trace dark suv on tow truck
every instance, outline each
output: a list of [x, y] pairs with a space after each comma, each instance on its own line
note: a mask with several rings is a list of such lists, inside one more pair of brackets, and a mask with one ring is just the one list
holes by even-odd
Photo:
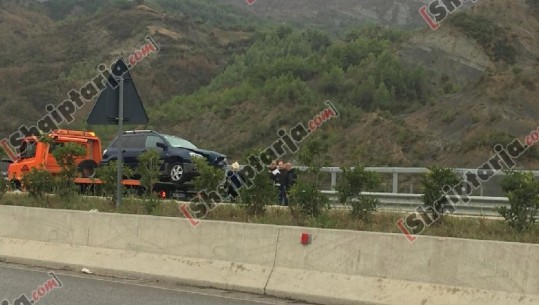
[[[227, 163], [226, 156], [220, 153], [208, 150], [200, 149], [190, 142], [182, 138], [175, 136], [163, 134], [150, 130], [136, 130], [123, 132], [122, 140], [122, 154], [125, 165], [133, 169], [137, 167], [138, 163], [138, 158], [142, 153], [151, 149], [156, 149], [161, 153], [161, 160], [164, 161], [160, 171], [161, 177], [161, 181], [182, 184], [191, 180], [198, 175], [193, 162], [193, 158], [205, 158], [209, 164], [219, 168], [226, 169]], [[103, 153], [103, 158], [100, 165], [105, 165], [117, 159], [118, 136], [117, 136]]]

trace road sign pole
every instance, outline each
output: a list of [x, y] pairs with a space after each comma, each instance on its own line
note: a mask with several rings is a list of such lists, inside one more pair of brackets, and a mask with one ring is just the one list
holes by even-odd
[[[118, 125], [117, 156], [116, 154], [117, 164], [116, 199], [116, 208], [118, 209], [121, 205], [123, 193], [123, 187], [122, 183], [123, 173], [123, 156], [124, 152], [123, 145], [123, 136], [124, 120], [133, 125], [147, 124], [150, 121], [148, 117], [129, 71], [129, 67], [125, 62], [123, 58], [119, 58], [111, 69], [114, 73], [110, 74], [109, 78], [104, 90], [100, 94], [87, 120], [88, 125]], [[120, 72], [122, 72], [121, 77], [116, 77]], [[117, 82], [118, 86], [111, 86]]]
[[122, 199], [122, 185], [123, 175], [122, 171], [123, 167], [123, 131], [124, 109], [124, 100], [123, 102], [124, 94], [124, 79], [122, 75], [119, 80], [119, 97], [118, 120], [118, 131], [117, 170], [116, 198], [116, 209], [119, 209]]

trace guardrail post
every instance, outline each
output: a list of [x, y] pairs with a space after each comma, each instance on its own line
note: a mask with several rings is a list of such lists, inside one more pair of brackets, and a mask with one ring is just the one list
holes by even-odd
[[393, 172], [393, 193], [398, 193], [398, 174], [397, 172]]
[[335, 190], [336, 186], [336, 181], [337, 173], [336, 171], [332, 171], [331, 174], [331, 190]]

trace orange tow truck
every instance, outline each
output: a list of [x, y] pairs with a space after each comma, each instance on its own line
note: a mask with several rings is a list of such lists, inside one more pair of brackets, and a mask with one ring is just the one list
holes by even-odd
[[[22, 181], [23, 176], [34, 168], [39, 169], [44, 169], [54, 175], [59, 173], [63, 170], [58, 164], [53, 154], [54, 150], [68, 143], [76, 143], [84, 147], [86, 152], [85, 156], [80, 157], [75, 160], [79, 173], [75, 181], [76, 184], [81, 186], [81, 190], [91, 186], [104, 184], [101, 180], [94, 178], [98, 166], [102, 159], [102, 147], [100, 139], [92, 131], [81, 131], [61, 129], [53, 131], [46, 136], [51, 139], [48, 141], [40, 141], [38, 137], [34, 136], [25, 137], [22, 141], [18, 158], [8, 166], [7, 177], [16, 188], [20, 189], [24, 188]], [[163, 197], [172, 198], [176, 197], [181, 198], [190, 196], [193, 192], [190, 186], [177, 186], [171, 183], [165, 183], [159, 182], [154, 187], [154, 191], [158, 193]], [[140, 180], [132, 179], [125, 179], [121, 182], [124, 186], [134, 188], [140, 188], [141, 184]]]
[[101, 150], [101, 142], [94, 132], [79, 131], [62, 129], [53, 131], [46, 136], [51, 139], [48, 141], [40, 141], [38, 137], [34, 136], [28, 136], [23, 139], [20, 148], [20, 153], [17, 160], [10, 164], [8, 170], [8, 177], [16, 186], [20, 187], [23, 176], [33, 168], [46, 170], [54, 175], [60, 173], [62, 169], [58, 164], [53, 154], [54, 150], [68, 143], [76, 143], [82, 146], [86, 150], [86, 155], [75, 159], [81, 178], [92, 178], [95, 174], [97, 168], [102, 159]]

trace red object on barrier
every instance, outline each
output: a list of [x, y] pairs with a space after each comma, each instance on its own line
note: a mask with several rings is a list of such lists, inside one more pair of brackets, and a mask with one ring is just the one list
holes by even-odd
[[306, 245], [311, 244], [312, 239], [312, 235], [308, 233], [302, 233], [301, 238], [301, 243], [302, 245]]

